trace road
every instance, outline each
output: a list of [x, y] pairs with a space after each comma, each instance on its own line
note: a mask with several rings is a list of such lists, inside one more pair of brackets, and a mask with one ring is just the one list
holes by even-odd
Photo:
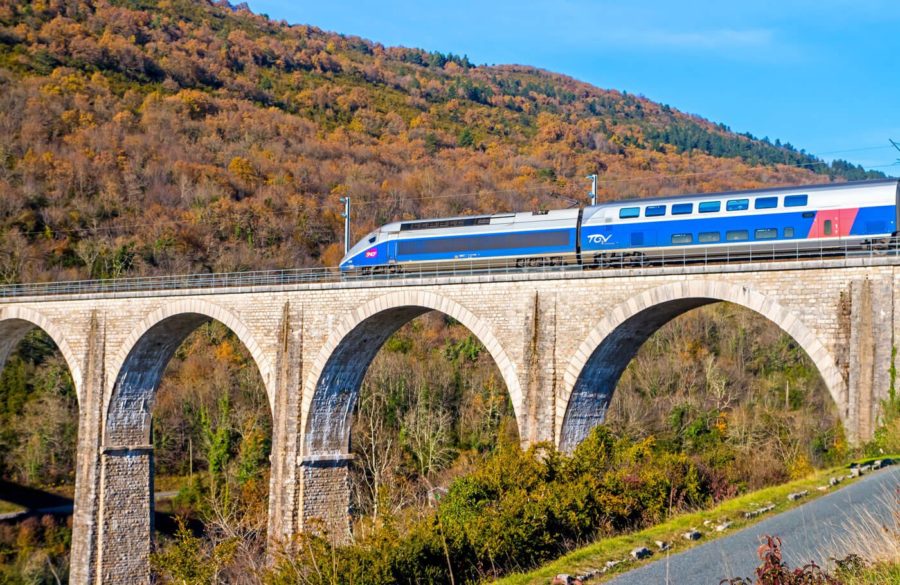
[[718, 585], [722, 579], [734, 577], [752, 577], [759, 562], [756, 552], [762, 535], [776, 535], [782, 539], [785, 562], [792, 567], [802, 566], [812, 560], [821, 566], [825, 565], [830, 557], [841, 558], [852, 551], [844, 541], [850, 537], [848, 527], [873, 524], [872, 518], [889, 523], [891, 516], [891, 506], [896, 505], [896, 490], [900, 488], [900, 466], [895, 465], [869, 474], [852, 484], [808, 503], [711, 542], [648, 564], [610, 580], [608, 585]]
[[[60, 496], [55, 496], [60, 500], [66, 502], [59, 505], [46, 506], [42, 506], [31, 508], [17, 512], [12, 512], [0, 514], [0, 522], [15, 522], [31, 516], [54, 515], [70, 515], [73, 511], [73, 506], [71, 499]], [[176, 491], [165, 491], [163, 492], [156, 492], [154, 495], [155, 501], [174, 498], [179, 493]]]

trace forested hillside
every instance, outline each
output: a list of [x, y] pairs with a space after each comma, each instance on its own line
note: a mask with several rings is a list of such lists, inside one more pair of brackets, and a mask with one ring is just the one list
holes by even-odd
[[[760, 140], [636, 95], [597, 88], [564, 76], [523, 66], [477, 66], [465, 57], [387, 46], [302, 25], [290, 26], [224, 3], [187, 0], [44, 0], [33, 2], [0, 1], [0, 283], [336, 265], [342, 250], [339, 196], [353, 197], [355, 235], [394, 219], [561, 207], [586, 199], [586, 174], [599, 172], [602, 199], [880, 177], [841, 160], [829, 165], [779, 141]], [[366, 375], [352, 426], [354, 545], [335, 550], [327, 540], [303, 537], [306, 555], [267, 566], [264, 554], [271, 420], [263, 383], [246, 349], [221, 323], [204, 324], [185, 341], [169, 364], [152, 411], [156, 489], [180, 491], [168, 509], [203, 524], [201, 539], [185, 531], [172, 541], [161, 537], [154, 563], [160, 582], [252, 583], [425, 582], [474, 581], [533, 566], [588, 540], [616, 534], [847, 458], [849, 451], [829, 396], [808, 357], [770, 322], [741, 308], [717, 305], [689, 313], [663, 328], [646, 343], [619, 383], [607, 421], [572, 458], [544, 450], [520, 452], [510, 403], [495, 364], [476, 338], [460, 324], [437, 313], [421, 316], [391, 336]], [[35, 331], [21, 343], [0, 376], [0, 476], [9, 484], [72, 491], [78, 408], [65, 362], [44, 334]], [[0, 583], [64, 582], [69, 530], [49, 517], [0, 527]], [[900, 444], [900, 414], [895, 414], [874, 447], [891, 450]]]
[[340, 257], [338, 196], [354, 197], [356, 234], [392, 219], [570, 205], [568, 198], [584, 200], [586, 173], [600, 172], [603, 198], [858, 178], [871, 175], [843, 162], [831, 167], [787, 145], [762, 141], [634, 95], [599, 89], [564, 76], [521, 66], [474, 66], [467, 58], [393, 47], [300, 25], [292, 26], [221, 3], [187, 0], [48, 0], [37, 2], [0, 1], [0, 214], [0, 279], [6, 282], [131, 275], [334, 265]]

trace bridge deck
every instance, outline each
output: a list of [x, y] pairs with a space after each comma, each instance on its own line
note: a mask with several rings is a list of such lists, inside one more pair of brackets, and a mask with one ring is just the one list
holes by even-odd
[[0, 303], [104, 298], [150, 297], [162, 294], [167, 296], [237, 294], [241, 293], [312, 289], [383, 288], [389, 287], [498, 282], [511, 282], [655, 276], [683, 274], [723, 274], [747, 272], [792, 271], [832, 268], [847, 268], [900, 265], [900, 254], [893, 252], [887, 255], [870, 253], [841, 256], [825, 256], [771, 259], [742, 257], [726, 262], [699, 262], [695, 260], [672, 260], [663, 265], [627, 267], [595, 268], [576, 265], [532, 268], [501, 267], [470, 269], [461, 266], [451, 271], [425, 273], [411, 272], [370, 276], [343, 275], [332, 269], [303, 269], [199, 274], [94, 280], [17, 284], [0, 287]]

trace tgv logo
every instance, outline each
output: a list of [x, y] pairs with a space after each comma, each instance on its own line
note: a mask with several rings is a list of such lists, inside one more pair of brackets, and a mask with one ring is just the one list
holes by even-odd
[[601, 244], [607, 244], [610, 239], [612, 234], [591, 234], [586, 237], [590, 243]]

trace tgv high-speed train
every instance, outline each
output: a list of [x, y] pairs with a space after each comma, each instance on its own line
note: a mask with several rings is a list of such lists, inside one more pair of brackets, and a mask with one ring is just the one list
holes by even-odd
[[574, 264], [588, 267], [645, 265], [664, 262], [668, 258], [713, 260], [757, 254], [775, 258], [813, 250], [824, 251], [878, 249], [897, 234], [900, 181], [892, 179], [872, 181], [679, 196], [612, 202], [576, 209], [499, 214], [394, 222], [378, 228], [357, 243], [340, 262], [341, 271], [368, 274], [403, 271], [408, 268], [425, 271], [449, 269], [461, 264], [467, 268], [552, 266]]

